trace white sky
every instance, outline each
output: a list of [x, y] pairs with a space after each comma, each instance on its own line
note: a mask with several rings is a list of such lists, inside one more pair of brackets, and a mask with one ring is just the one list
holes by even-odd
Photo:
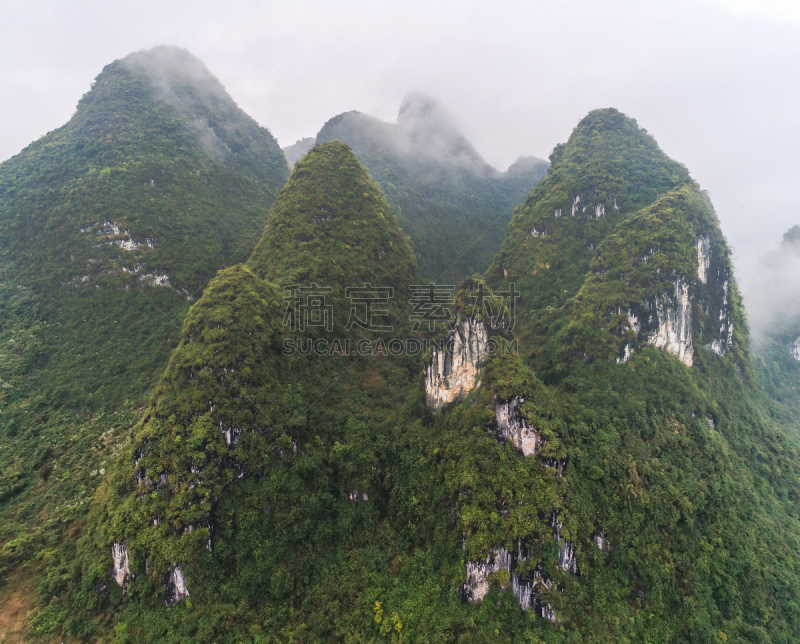
[[565, 141], [578, 121], [592, 108], [616, 106], [649, 130], [669, 155], [686, 164], [696, 179], [711, 193], [725, 232], [735, 250], [738, 274], [746, 279], [758, 257], [775, 248], [785, 230], [800, 222], [800, 209], [795, 204], [800, 165], [800, 6], [799, 0], [382, 0], [211, 1], [205, 0], [0, 0], [0, 161], [15, 154], [31, 141], [66, 122], [102, 67], [127, 53], [159, 44], [181, 45], [201, 57], [245, 111], [274, 133], [283, 146], [316, 133], [328, 118], [353, 108], [392, 122], [405, 92], [420, 89], [442, 100], [486, 160], [503, 170], [520, 155], [547, 156], [556, 143]]

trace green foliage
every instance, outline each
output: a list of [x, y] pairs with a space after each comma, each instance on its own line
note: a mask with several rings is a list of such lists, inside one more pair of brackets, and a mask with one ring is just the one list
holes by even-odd
[[[390, 287], [395, 290], [393, 302], [407, 299], [408, 287], [416, 277], [416, 264], [407, 238], [399, 229], [394, 214], [378, 188], [348, 146], [338, 140], [315, 147], [295, 165], [292, 175], [271, 211], [269, 223], [248, 264], [256, 274], [281, 286], [315, 283], [323, 287], [334, 287], [333, 300], [344, 301], [344, 288], [362, 286], [366, 280], [374, 287]], [[346, 316], [339, 326], [344, 326], [348, 320]]]
[[[97, 489], [85, 529], [45, 549], [41, 537], [17, 530], [3, 547], [8, 567], [33, 549], [46, 559], [33, 633], [107, 642], [532, 642], [554, 644], [641, 642], [795, 642], [800, 631], [800, 445], [776, 421], [758, 370], [750, 367], [744, 313], [731, 275], [729, 253], [707, 200], [682, 167], [665, 158], [650, 137], [613, 109], [584, 118], [568, 144], [555, 149], [551, 173], [514, 215], [503, 250], [486, 281], [496, 287], [515, 281], [522, 294], [514, 333], [523, 354], [495, 356], [483, 367], [479, 383], [462, 402], [434, 415], [426, 410], [422, 356], [285, 355], [284, 340], [323, 337], [319, 328], [303, 334], [286, 328], [283, 282], [330, 285], [338, 308], [345, 287], [369, 281], [403, 292], [417, 278], [412, 253], [379, 190], [343, 143], [326, 143], [306, 154], [274, 206], [269, 224], [249, 263], [220, 271], [184, 320], [180, 341], [145, 410], [128, 435], [116, 437], [116, 462]], [[691, 368], [666, 351], [640, 342], [627, 362], [616, 362], [621, 343], [632, 341], [616, 312], [667, 294], [678, 277], [692, 283], [695, 359]], [[467, 563], [482, 561], [499, 547], [528, 554], [512, 571], [494, 571], [482, 602], [460, 601]], [[527, 457], [497, 432], [497, 405], [516, 400], [520, 417], [542, 440], [539, 453]], [[13, 287], [2, 287], [0, 302], [12, 302], [16, 321], [2, 332], [35, 349], [36, 309]], [[514, 579], [536, 584], [537, 597], [556, 611], [556, 623], [522, 610], [514, 592]], [[127, 545], [132, 573], [123, 590], [109, 576], [111, 544]], [[191, 596], [174, 606], [165, 606], [165, 583], [173, 566], [181, 566]], [[735, 328], [723, 355], [703, 347], [723, 311]], [[471, 315], [471, 294], [486, 284], [476, 275], [463, 282], [455, 303], [460, 316]], [[707, 281], [698, 278], [698, 237], [713, 241]], [[602, 217], [566, 212], [579, 193], [588, 207], [605, 206]], [[567, 540], [575, 550], [578, 575], [563, 569], [559, 550]], [[390, 305], [400, 333], [409, 333], [403, 298]], [[20, 387], [34, 371], [23, 357], [13, 359]], [[351, 329], [348, 338], [367, 337], [367, 331]]]
[[[36, 291], [48, 331], [42, 335], [44, 368], [42, 383], [57, 404], [98, 406], [141, 397], [153, 383], [175, 345], [189, 298], [196, 296], [218, 269], [247, 258], [265, 224], [267, 211], [289, 171], [275, 139], [241, 111], [201, 64], [190, 74], [184, 72], [198, 63], [186, 52], [165, 47], [136, 54], [107, 66], [80, 102], [72, 119], [0, 166], [0, 233], [11, 260], [18, 266], [20, 283]], [[170, 286], [158, 286], [153, 278], [166, 275]]]
[[633, 217], [621, 223], [614, 232], [601, 242], [589, 267], [590, 273], [574, 298], [573, 309], [562, 332], [553, 335], [548, 348], [554, 352], [573, 353], [585, 361], [593, 360], [612, 361], [621, 354], [625, 345], [638, 346], [634, 330], [626, 323], [629, 315], [635, 315], [645, 323], [656, 300], [674, 297], [677, 281], [692, 285], [691, 295], [696, 303], [693, 307], [693, 324], [698, 330], [696, 343], [699, 347], [718, 334], [721, 311], [732, 310], [737, 320], [742, 320], [737, 299], [729, 293], [729, 285], [721, 286], [719, 281], [730, 281], [731, 267], [724, 242], [718, 238], [714, 247], [714, 264], [710, 268], [711, 284], [694, 284], [698, 271], [697, 238], [710, 236], [721, 237], [714, 226], [715, 216], [705, 203], [701, 194], [693, 185], [685, 185], [668, 193]]
[[[285, 160], [272, 135], [244, 114], [198, 60], [179, 49], [158, 48], [109, 64], [81, 100], [71, 120], [0, 165], [0, 561], [1, 580], [24, 578], [60, 553], [67, 557], [68, 568], [48, 572], [42, 583], [42, 602], [62, 593], [72, 578], [74, 541], [92, 497], [140, 412], [136, 410], [156, 381], [180, 339], [181, 322], [190, 304], [218, 269], [247, 258], [265, 224], [268, 208], [289, 173]], [[93, 585], [79, 590], [87, 608], [97, 606]], [[59, 606], [49, 623], [60, 628], [68, 620]], [[95, 581], [105, 577], [107, 561], [93, 565]]]
[[[602, 241], [616, 229], [617, 225], [674, 188], [691, 181], [685, 168], [665, 155], [651, 136], [615, 109], [593, 111], [578, 124], [567, 143], [556, 147], [551, 157], [551, 168], [546, 177], [532, 190], [524, 204], [515, 210], [501, 250], [486, 275], [487, 282], [496, 289], [513, 281], [521, 294], [517, 322], [520, 337], [531, 352], [537, 354], [543, 349], [554, 325], [562, 324], [565, 308], [581, 287]], [[597, 216], [598, 206], [604, 214]]]
[[499, 173], [484, 161], [460, 133], [434, 121], [415, 124], [422, 132], [409, 131], [405, 125], [390, 125], [358, 112], [348, 112], [335, 117], [326, 123], [317, 136], [317, 144], [339, 139], [349, 145], [380, 186], [397, 215], [398, 222], [409, 236], [414, 249], [422, 278], [440, 283], [458, 284], [462, 279], [489, 266], [501, 245], [506, 225], [513, 210], [547, 170], [547, 163], [538, 159], [521, 159], [505, 173]]

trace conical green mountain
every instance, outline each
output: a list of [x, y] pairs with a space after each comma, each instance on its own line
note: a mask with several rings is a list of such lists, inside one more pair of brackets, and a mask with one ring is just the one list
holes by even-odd
[[590, 114], [578, 124], [567, 143], [557, 146], [551, 156], [552, 167], [546, 176], [529, 195], [524, 205], [514, 213], [501, 251], [486, 276], [494, 286], [513, 281], [521, 292], [519, 326], [529, 337], [531, 350], [541, 350], [549, 327], [560, 315], [564, 303], [576, 295], [601, 242], [622, 221], [630, 217], [643, 207], [651, 204], [661, 195], [689, 180], [686, 168], [667, 157], [649, 134], [616, 110], [598, 110]]
[[452, 118], [439, 102], [426, 95], [415, 93], [407, 96], [402, 103], [396, 124], [385, 123], [358, 112], [347, 112], [329, 120], [317, 135], [316, 142], [322, 143], [338, 139], [348, 143], [381, 187], [389, 202], [396, 211], [399, 223], [411, 240], [423, 278], [443, 284], [457, 284], [464, 278], [488, 267], [500, 246], [506, 225], [514, 209], [547, 170], [547, 163], [533, 157], [521, 158], [504, 173], [498, 172], [483, 159], [456, 126]]
[[[747, 328], [726, 245], [710, 203], [683, 167], [667, 158], [637, 123], [612, 109], [592, 112], [554, 154], [548, 175], [514, 214], [501, 252], [485, 281], [473, 276], [452, 296], [452, 318], [425, 352], [348, 351], [346, 344], [393, 336], [349, 324], [356, 303], [347, 287], [395, 288], [379, 305], [384, 317], [398, 320], [394, 334], [421, 342], [431, 335], [411, 331], [399, 294], [417, 279], [411, 254], [384, 199], [348, 147], [338, 141], [316, 146], [300, 161], [272, 209], [268, 226], [249, 263], [220, 271], [186, 318], [182, 336], [150, 404], [93, 501], [88, 530], [48, 550], [34, 632], [120, 642], [292, 641], [589, 643], [648, 642], [795, 642], [800, 634], [800, 454], [794, 426], [777, 423], [749, 352]], [[310, 312], [331, 305], [332, 331]], [[298, 326], [295, 305], [310, 313]]]
[[[512, 218], [504, 246], [486, 280], [498, 290], [514, 287], [520, 292], [516, 321], [521, 353], [548, 384], [561, 423], [556, 432], [564, 454], [564, 488], [558, 513], [559, 559], [546, 575], [556, 584], [545, 589], [522, 565], [534, 560], [535, 550], [516, 555], [506, 567], [515, 579], [515, 595], [523, 603], [526, 584], [539, 588], [539, 614], [571, 625], [584, 641], [791, 641], [799, 630], [794, 612], [800, 527], [797, 509], [798, 445], [791, 432], [770, 418], [770, 405], [750, 365], [746, 321], [731, 268], [730, 255], [709, 201], [681, 166], [667, 158], [643, 129], [616, 110], [597, 110], [581, 121], [568, 142], [554, 151], [551, 170]], [[510, 549], [520, 535], [512, 523], [492, 546]], [[535, 409], [521, 405], [521, 417], [537, 428]], [[523, 386], [513, 400], [527, 399]]]
[[[122, 577], [97, 598], [96, 607], [128, 609], [119, 618], [156, 638], [165, 605], [186, 599], [208, 611], [207, 625], [215, 630], [229, 602], [246, 602], [245, 620], [256, 620], [261, 610], [289, 608], [304, 593], [319, 592], [317, 575], [343, 575], [359, 545], [369, 544], [388, 496], [380, 460], [404, 399], [413, 398], [421, 358], [391, 357], [385, 347], [373, 354], [355, 351], [356, 341], [370, 339], [370, 329], [346, 326], [351, 308], [344, 289], [351, 285], [363, 292], [365, 283], [397, 293], [379, 303], [381, 321], [407, 328], [406, 291], [418, 279], [413, 255], [385, 199], [347, 145], [334, 142], [316, 147], [299, 162], [271, 210], [269, 223], [247, 267], [240, 265], [220, 271], [188, 314], [178, 345], [110, 485], [101, 490], [102, 501], [84, 540], [87, 558], [73, 589], [103, 580], [103, 563], [113, 550]], [[321, 309], [347, 307], [332, 317], [332, 331], [293, 323], [294, 291], [272, 283], [298, 285], [324, 294]], [[187, 613], [178, 631], [201, 638]], [[75, 620], [67, 631], [87, 628], [86, 622]], [[331, 339], [329, 351], [319, 351], [322, 338]], [[143, 623], [140, 610], [153, 610]], [[54, 598], [50, 611], [64, 605]]]
[[247, 258], [263, 229], [269, 207], [289, 174], [285, 160], [272, 135], [241, 111], [220, 84], [197, 58], [178, 48], [160, 47], [116, 61], [103, 69], [67, 124], [39, 139], [0, 167], [0, 386], [0, 578], [8, 583], [0, 597], [0, 614], [10, 614], [18, 602], [27, 607], [34, 599], [29, 589], [36, 568], [22, 563], [36, 560], [48, 543], [60, 542], [66, 530], [83, 523], [89, 501], [132, 421], [180, 338], [181, 321], [216, 271]]
[[156, 373], [165, 364], [189, 300], [196, 298], [215, 271], [248, 257], [266, 221], [266, 213], [288, 174], [287, 164], [274, 138], [241, 110], [201, 62], [183, 49], [159, 47], [130, 55], [107, 66], [80, 101], [72, 119], [0, 166], [0, 242], [16, 266], [22, 283], [32, 287], [40, 299], [42, 316], [47, 325], [41, 360], [47, 362], [43, 383], [53, 401], [80, 407], [138, 398], [151, 384]]
[[416, 266], [407, 237], [399, 230], [397, 219], [380, 191], [348, 146], [338, 140], [316, 147], [295, 165], [291, 178], [273, 207], [267, 227], [248, 264], [253, 271], [263, 278], [280, 285], [315, 283], [336, 288], [336, 296], [343, 297], [342, 288], [361, 286], [366, 280], [376, 287], [389, 287], [397, 290], [395, 300], [407, 300], [407, 287], [415, 280]]

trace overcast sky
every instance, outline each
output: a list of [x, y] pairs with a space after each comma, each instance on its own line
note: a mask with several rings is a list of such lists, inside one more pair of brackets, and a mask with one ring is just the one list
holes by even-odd
[[104, 65], [131, 52], [159, 44], [181, 45], [201, 57], [244, 110], [272, 131], [283, 146], [316, 133], [326, 120], [341, 112], [356, 109], [393, 123], [404, 93], [422, 89], [443, 101], [477, 149], [496, 167], [503, 170], [520, 155], [547, 157], [555, 144], [565, 141], [578, 121], [592, 108], [614, 106], [638, 120], [672, 157], [684, 163], [713, 199], [724, 231], [733, 246], [739, 277], [746, 280], [757, 258], [776, 247], [784, 231], [800, 221], [797, 188], [800, 167], [800, 4], [797, 0], [444, 0], [372, 0], [220, 1], [80, 0], [1, 0], [0, 19], [0, 161], [70, 119], [77, 102]]

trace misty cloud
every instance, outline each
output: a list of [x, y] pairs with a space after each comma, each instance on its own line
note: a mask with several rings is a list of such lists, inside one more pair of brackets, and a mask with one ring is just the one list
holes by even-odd
[[[420, 1], [374, 3], [358, 0], [333, 6], [317, 3], [274, 4], [232, 0], [223, 6], [206, 0], [157, 3], [151, 0], [69, 3], [44, 0], [24, 6], [0, 34], [0, 120], [0, 160], [69, 120], [77, 102], [104, 65], [137, 50], [163, 44], [179, 45], [198, 55], [242, 107], [285, 145], [314, 135], [332, 116], [353, 110], [393, 123], [403, 97], [413, 90], [436, 96], [453, 114], [466, 138], [489, 164], [502, 170], [522, 155], [546, 158], [557, 143], [566, 141], [574, 125], [593, 108], [615, 106], [650, 130], [666, 153], [687, 165], [695, 179], [711, 194], [724, 231], [736, 253], [737, 274], [748, 283], [759, 258], [777, 246], [783, 232], [795, 224], [794, 203], [796, 177], [800, 172], [800, 122], [795, 118], [800, 88], [794, 80], [800, 61], [800, 11], [791, 0], [679, 0], [655, 3], [565, 0], [542, 3], [426, 2]], [[11, 19], [20, 6], [0, 6], [0, 25]]]
[[764, 257], [757, 266], [750, 289], [744, 294], [753, 339], [757, 346], [764, 340], [766, 335], [781, 335], [788, 331], [794, 330], [800, 320], [800, 226], [796, 225], [786, 232], [778, 249]]

